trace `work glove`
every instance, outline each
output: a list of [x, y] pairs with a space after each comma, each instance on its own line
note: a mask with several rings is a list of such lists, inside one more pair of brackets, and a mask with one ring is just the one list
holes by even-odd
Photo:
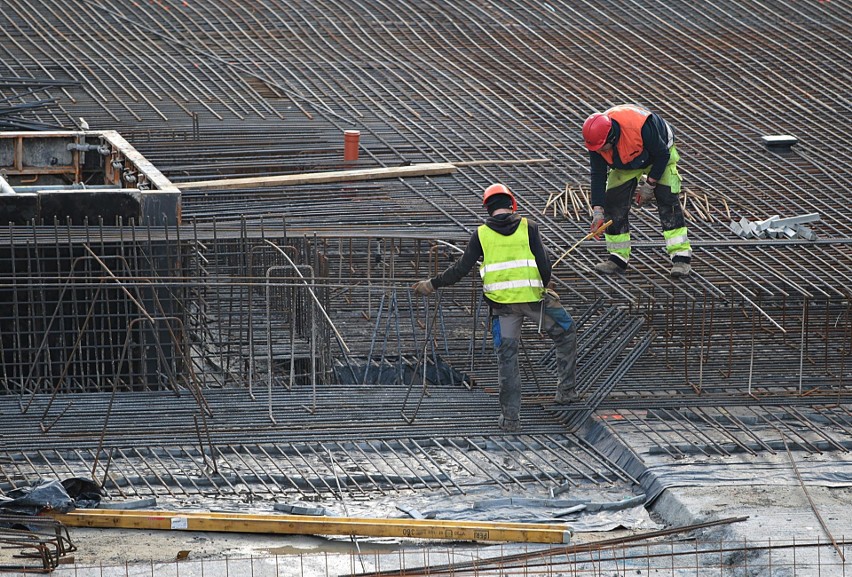
[[[602, 207], [596, 206], [593, 209], [593, 214], [590, 229], [590, 233], [595, 233], [604, 223], [604, 212]], [[599, 239], [600, 235], [598, 234], [594, 236], [595, 239]]]
[[560, 298], [558, 294], [555, 289], [555, 285], [552, 279], [548, 284], [545, 289], [546, 294], [552, 298], [558, 301]]
[[426, 279], [428, 280], [423, 280], [416, 283], [411, 287], [414, 292], [419, 295], [428, 296], [434, 293], [436, 289], [432, 284], [430, 279]]
[[655, 187], [658, 182], [649, 179], [639, 185], [636, 192], [635, 202], [638, 207], [655, 199]]
[[654, 200], [655, 198], [654, 188], [650, 188], [644, 185], [642, 185], [637, 188], [635, 199], [636, 205], [641, 207], [643, 204], [648, 203]]

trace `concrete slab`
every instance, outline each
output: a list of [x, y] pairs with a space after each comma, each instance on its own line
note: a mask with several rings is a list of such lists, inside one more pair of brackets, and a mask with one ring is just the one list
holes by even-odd
[[[676, 525], [694, 523], [713, 518], [748, 516], [746, 521], [708, 530], [696, 537], [703, 540], [725, 542], [733, 549], [738, 543], [742, 548], [773, 544], [781, 548], [752, 552], [750, 575], [809, 575], [838, 576], [847, 575], [852, 569], [852, 545], [840, 545], [845, 562], [833, 547], [806, 495], [800, 487], [788, 486], [762, 485], [756, 479], [756, 484], [749, 486], [732, 486], [721, 483], [712, 487], [679, 487], [667, 489], [654, 505], [653, 510], [667, 521]], [[834, 539], [839, 542], [852, 539], [852, 487], [833, 487], [808, 487], [808, 492]], [[822, 547], [805, 547], [805, 543], [822, 543]], [[797, 543], [797, 548], [788, 547]]]

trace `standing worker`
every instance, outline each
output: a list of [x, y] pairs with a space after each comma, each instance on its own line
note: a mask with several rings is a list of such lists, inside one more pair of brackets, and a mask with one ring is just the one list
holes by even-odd
[[585, 145], [589, 152], [591, 168], [591, 193], [593, 209], [591, 231], [595, 232], [606, 219], [614, 222], [604, 234], [610, 258], [594, 266], [598, 272], [608, 274], [623, 272], [627, 267], [631, 251], [631, 241], [628, 220], [631, 200], [641, 177], [646, 174], [645, 188], [636, 195], [637, 205], [656, 197], [667, 252], [672, 260], [671, 277], [685, 277], [691, 272], [691, 250], [683, 214], [678, 195], [681, 189], [681, 178], [677, 170], [679, 155], [674, 145], [674, 135], [671, 126], [658, 115], [636, 105], [618, 105], [602, 113], [594, 113], [586, 119], [582, 128]]
[[490, 216], [472, 235], [462, 257], [436, 277], [416, 283], [412, 288], [418, 294], [426, 296], [443, 287], [453, 285], [467, 275], [479, 259], [483, 260], [480, 270], [485, 298], [492, 311], [492, 335], [498, 359], [501, 413], [498, 423], [502, 430], [511, 432], [520, 429], [521, 387], [518, 354], [523, 318], [529, 318], [553, 339], [556, 348], [558, 381], [554, 403], [566, 404], [576, 400], [576, 325], [562, 305], [555, 291], [546, 288], [551, 281], [551, 263], [542, 243], [537, 224], [517, 215], [517, 202], [507, 186], [497, 183], [484, 190], [483, 203]]

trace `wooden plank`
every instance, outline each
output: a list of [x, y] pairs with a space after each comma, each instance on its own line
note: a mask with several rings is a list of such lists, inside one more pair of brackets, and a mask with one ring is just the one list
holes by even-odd
[[558, 524], [534, 524], [530, 523], [415, 519], [383, 519], [228, 513], [188, 512], [145, 510], [108, 510], [86, 509], [66, 514], [52, 513], [47, 514], [67, 526], [78, 527], [111, 528], [278, 534], [365, 536], [473, 541], [561, 544], [570, 543], [570, 526]]
[[452, 163], [458, 167], [476, 166], [487, 165], [508, 165], [535, 164], [546, 163], [550, 162], [550, 158], [533, 158], [529, 159], [503, 160], [487, 160], [467, 161], [463, 161]]
[[271, 186], [287, 186], [382, 179], [427, 176], [441, 175], [455, 173], [458, 169], [453, 163], [425, 163], [399, 167], [391, 167], [310, 173], [257, 177], [211, 180], [177, 183], [178, 187], [183, 190], [204, 189], [224, 190], [228, 189]]

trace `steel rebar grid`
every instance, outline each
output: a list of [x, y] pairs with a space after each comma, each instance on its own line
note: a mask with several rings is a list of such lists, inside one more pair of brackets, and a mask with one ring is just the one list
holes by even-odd
[[[274, 461], [249, 459], [232, 443], [241, 430], [247, 443], [274, 442], [284, 433], [293, 442], [307, 422], [315, 442], [350, 439], [354, 429], [350, 414], [361, 414], [365, 438], [386, 446], [388, 434], [394, 440], [406, 409], [399, 396], [399, 380], [390, 382], [391, 388], [364, 387], [368, 373], [354, 375], [362, 390], [324, 382], [318, 389], [316, 375], [307, 381], [292, 380], [294, 362], [274, 376], [266, 367], [271, 386], [266, 394], [250, 391], [252, 373], [241, 372], [245, 362], [252, 360], [252, 338], [265, 351], [271, 343], [286, 346], [288, 331], [271, 338], [270, 307], [291, 314], [307, 306], [296, 304], [289, 292], [304, 289], [305, 280], [289, 275], [274, 278], [275, 293], [270, 293], [269, 271], [279, 270], [284, 260], [259, 239], [250, 248], [247, 236], [182, 239], [176, 242], [155, 241], [141, 234], [142, 242], [89, 242], [103, 252], [117, 251], [125, 262], [148, 263], [148, 254], [160, 254], [167, 245], [170, 262], [181, 262], [188, 277], [168, 267], [162, 273], [140, 278], [133, 275], [133, 265], [119, 277], [112, 270], [107, 277], [125, 288], [155, 286], [175, 301], [173, 308], [183, 314], [197, 375], [214, 376], [208, 386], [236, 385], [247, 388], [230, 391], [228, 400], [214, 389], [204, 393], [205, 407], [230, 407], [223, 412], [215, 408], [201, 431], [195, 418], [200, 414], [194, 401], [176, 396], [184, 381], [173, 381], [175, 392], [164, 391], [157, 402], [153, 392], [75, 396], [66, 393], [55, 403], [26, 382], [17, 383], [30, 409], [14, 421], [36, 425], [31, 439], [39, 457], [25, 454], [11, 466], [20, 482], [37, 472], [37, 461], [57, 475], [79, 471], [81, 466], [123, 495], [166, 490], [172, 495], [213, 489], [232, 495], [236, 486], [249, 487], [251, 494], [280, 494], [285, 490], [335, 491], [329, 481], [299, 481], [305, 463], [277, 476], [269, 477]], [[430, 316], [419, 312], [411, 295], [396, 301], [384, 299], [396, 280], [390, 276], [420, 265], [425, 270], [437, 267], [436, 253], [422, 241], [410, 239], [347, 239], [345, 252], [343, 239], [302, 239], [276, 240], [275, 246], [291, 247], [293, 258], [315, 263], [323, 278], [312, 277], [309, 282], [336, 304], [334, 314], [347, 342], [364, 358], [371, 358], [393, 376], [393, 358], [402, 359], [422, 330], [416, 318]], [[461, 380], [442, 381], [435, 376], [416, 421], [406, 417], [410, 433], [430, 438], [435, 427], [471, 438], [484, 429], [495, 429], [493, 389], [471, 389]], [[480, 288], [468, 287], [447, 295], [436, 334], [444, 341], [430, 353], [467, 367], [467, 355], [455, 362], [459, 352], [482, 354], [466, 331], [450, 336], [461, 318], [467, 325]], [[188, 446], [198, 441], [197, 457], [181, 464], [171, 454], [129, 455], [130, 465], [124, 454], [131, 438], [150, 446], [166, 446], [179, 440], [182, 461]], [[104, 269], [93, 266], [74, 288], [85, 310], [100, 297]], [[553, 392], [537, 390], [531, 398], [528, 421], [538, 432], [560, 433], [559, 425], [534, 406]], [[504, 473], [486, 472], [486, 477], [501, 485], [556, 482], [561, 475], [546, 465], [531, 477], [505, 478]], [[56, 295], [71, 277], [46, 277], [39, 288], [31, 279], [17, 279], [31, 288]], [[97, 345], [96, 334], [87, 342], [80, 335], [89, 335], [85, 322], [68, 331], [74, 359], [85, 342]], [[65, 448], [72, 453], [42, 461], [45, 440], [55, 449], [73, 436], [74, 442]], [[448, 476], [429, 473], [426, 481], [403, 481], [409, 488], [448, 484]], [[567, 468], [589, 482], [602, 474], [570, 460]], [[382, 480], [374, 473], [363, 473], [355, 486], [360, 494]], [[606, 479], [619, 469], [583, 447], [579, 453], [593, 455]], [[116, 378], [110, 383], [89, 379], [89, 390], [115, 391]], [[258, 410], [267, 401], [272, 422], [259, 427]], [[396, 332], [396, 343], [375, 339], [378, 332]], [[242, 469], [253, 473], [231, 478], [222, 471]], [[48, 316], [64, 302], [58, 295], [54, 306], [41, 306]], [[563, 452], [548, 449], [547, 458], [564, 460]], [[534, 438], [520, 441], [524, 450], [540, 444]], [[449, 439], [445, 450], [459, 451], [459, 440]], [[18, 429], [16, 446], [21, 449], [28, 443]], [[236, 370], [220, 371], [226, 356]], [[226, 336], [218, 336], [224, 325], [237, 329]], [[511, 456], [514, 441], [507, 441], [502, 451]], [[74, 465], [65, 469], [50, 469], [57, 462]], [[364, 278], [363, 286], [353, 286], [351, 278]], [[183, 413], [174, 413], [177, 405], [188, 401]], [[248, 404], [243, 411], [235, 411], [240, 399]], [[336, 281], [331, 276], [336, 270], [347, 275]], [[16, 324], [22, 328], [28, 315], [21, 315]], [[109, 300], [117, 302], [124, 293], [116, 292]], [[349, 462], [352, 456], [344, 455], [336, 461]], [[424, 450], [404, 449], [411, 456]], [[448, 402], [449, 396], [459, 396], [458, 402]], [[363, 331], [372, 325], [372, 337]], [[385, 401], [375, 405], [379, 393]], [[155, 467], [149, 474], [135, 473]], [[406, 479], [396, 471], [392, 478]], [[295, 318], [282, 325], [302, 322]], [[63, 369], [59, 382], [69, 374]], [[425, 441], [411, 441], [416, 448]], [[211, 463], [215, 473], [205, 472]], [[390, 428], [382, 433], [381, 422]], [[346, 481], [347, 490], [357, 490]], [[414, 279], [410, 271], [403, 278]], [[384, 301], [388, 308], [383, 319]]]
[[[83, 64], [104, 73], [89, 80], [75, 107], [96, 105], [91, 111], [111, 124], [123, 115], [151, 131], [162, 130], [164, 116], [187, 135], [199, 135], [212, 115], [216, 123], [229, 125], [224, 134], [243, 132], [249, 118], [253, 128], [303, 122], [315, 134], [318, 121], [326, 121], [326, 142], [337, 149], [340, 129], [363, 123], [377, 143], [364, 147], [397, 162], [416, 156], [470, 161], [485, 155], [521, 157], [524, 149], [510, 143], [535, 143], [560, 162], [550, 170], [535, 170], [517, 184], [529, 207], [544, 202], [545, 189], [559, 190], [585, 172], [584, 158], [553, 145], [554, 141], [580, 143], [576, 127], [594, 104], [617, 95], [626, 100], [657, 100], [674, 120], [685, 148], [694, 148], [695, 202], [706, 194], [726, 201], [712, 210], [691, 207], [695, 212], [726, 213], [742, 202], [742, 214], [756, 218], [766, 214], [768, 201], [736, 179], [715, 154], [715, 143], [722, 140], [738, 154], [746, 155], [764, 186], [787, 188], [789, 175], [807, 173], [827, 187], [845, 184], [813, 163], [814, 152], [768, 157], [742, 143], [752, 129], [779, 124], [774, 114], [808, 115], [815, 112], [790, 94], [805, 92], [829, 110], [846, 105], [842, 91], [825, 86], [802, 88], [794, 71], [803, 67], [827, 73], [845, 60], [834, 39], [844, 38], [849, 14], [836, 6], [794, 7], [783, 3], [757, 15], [731, 4], [697, 12], [690, 4], [665, 5], [672, 18], [664, 23], [667, 33], [678, 40], [678, 49], [659, 54], [640, 29], [620, 19], [633, 6], [600, 14], [585, 5], [563, 6], [552, 12], [527, 2], [513, 2], [491, 12], [469, 4], [437, 5], [427, 19], [414, 4], [364, 4], [355, 13], [336, 1], [311, 4], [264, 2], [255, 12], [211, 2], [182, 6], [175, 2], [123, 11], [77, 11], [64, 3], [19, 1], [8, 11], [6, 33], [14, 41], [9, 68], [40, 60], [42, 53], [35, 41], [53, 48], [53, 62], [75, 77]], [[600, 68], [600, 59], [585, 46], [596, 43], [600, 28], [617, 30], [626, 46], [639, 56], [642, 70], [664, 61], [654, 83], [582, 82]], [[718, 119], [710, 119], [702, 109], [718, 103], [659, 91], [660, 82], [672, 84], [675, 75], [690, 94], [725, 93], [736, 103], [767, 101], [766, 107], [748, 107], [758, 126], [741, 129], [734, 108], [719, 106]], [[100, 59], [100, 46], [120, 37], [125, 44], [141, 26], [158, 35], [158, 49], [139, 42], [118, 61]], [[833, 210], [798, 179], [785, 191], [785, 201], [795, 195], [798, 208], [823, 212]], [[56, 30], [76, 39], [74, 52], [52, 41]], [[480, 186], [465, 178], [462, 195], [474, 201]], [[115, 111], [104, 104], [109, 93], [120, 104]], [[502, 172], [478, 169], [490, 181]], [[815, 142], [836, 142], [836, 137], [817, 135]], [[722, 231], [714, 227], [701, 233], [718, 238]], [[601, 48], [608, 57], [618, 57], [606, 42]], [[293, 62], [293, 67], [264, 65], [272, 61]], [[571, 108], [553, 94], [571, 95]], [[829, 219], [833, 227], [845, 227], [844, 218]], [[490, 81], [498, 69], [503, 79], [498, 85]], [[818, 61], [808, 55], [818, 52], [830, 56]], [[387, 21], [405, 22], [404, 26], [388, 28]], [[717, 124], [733, 126], [732, 132], [720, 131]], [[281, 140], [281, 128], [267, 142]], [[283, 11], [292, 15], [292, 22], [279, 17]], [[31, 23], [29, 15], [38, 13], [42, 19]], [[548, 183], [536, 192], [533, 182]], [[436, 45], [450, 48], [435, 55]], [[739, 30], [734, 44], [729, 32]]]
[[[306, 498], [317, 497], [360, 500], [390, 493], [413, 496], [418, 492], [438, 490], [450, 495], [464, 495], [484, 486], [521, 491], [555, 488], [622, 485], [627, 492], [637, 482], [615, 464], [552, 427], [546, 438], [538, 434], [501, 438], [497, 435], [477, 437], [474, 422], [456, 438], [429, 436], [400, 438], [373, 428], [349, 426], [348, 432], [331, 432], [334, 425], [326, 415], [309, 436], [299, 432], [300, 426], [284, 426], [251, 435], [239, 421], [252, 418], [244, 399], [230, 395], [230, 401], [243, 417], [233, 416], [228, 424], [213, 419], [210, 445], [192, 446], [192, 430], [182, 430], [186, 421], [183, 409], [170, 419], [162, 419], [163, 412], [146, 411], [135, 402], [131, 409], [142, 418], [158, 418], [176, 433], [169, 438], [149, 427], [145, 448], [127, 442], [142, 428], [126, 418], [123, 430], [111, 432], [109, 445], [98, 455], [96, 440], [59, 443], [49, 447], [35, 439], [22, 438], [22, 445], [4, 450], [1, 485], [5, 491], [27, 485], [32, 478], [44, 475], [59, 478], [94, 475], [113, 498], [202, 496], [212, 494], [233, 498], [249, 495], [252, 500], [273, 501], [296, 497]], [[131, 407], [122, 402], [116, 411], [119, 415]], [[284, 445], [277, 441], [282, 435], [291, 440]], [[413, 429], [408, 435], [424, 435], [424, 431]], [[432, 420], [433, 427], [442, 424], [436, 419]]]
[[[662, 355], [667, 370], [676, 362], [682, 366], [684, 381], [699, 390], [713, 384], [723, 385], [735, 375], [740, 379], [748, 366], [747, 384], [757, 388], [796, 380], [799, 387], [843, 387], [849, 376], [849, 308], [840, 289], [820, 290], [817, 297], [781, 291], [778, 285], [752, 284], [757, 290], [749, 293], [741, 282], [727, 288], [720, 278], [711, 287], [691, 286], [689, 295], [666, 297], [651, 286], [647, 297], [638, 297], [634, 311], [644, 314], [658, 333], [651, 355]], [[51, 269], [58, 271], [66, 266], [57, 246], [72, 253], [84, 244], [101, 245], [100, 251], [115, 252], [121, 267], [133, 266], [151, 274], [148, 255], [161, 253], [165, 269], [135, 281], [139, 290], [164, 292], [203, 334], [218, 325], [220, 331], [244, 322], [252, 327], [253, 309], [265, 317], [262, 293], [252, 302], [250, 287], [266, 286], [265, 274], [233, 268], [244, 258], [266, 249], [261, 235], [300, 233], [282, 221], [249, 233], [256, 225], [202, 229], [196, 226], [170, 230], [99, 228], [77, 237], [58, 227], [39, 229], [35, 244], [26, 243], [15, 249], [16, 263], [9, 263], [7, 281], [3, 289], [12, 305], [5, 316], [16, 326], [17, 356], [27, 338], [35, 350], [41, 338], [29, 326], [34, 311], [44, 327], [57, 312], [57, 290], [63, 303], [73, 298], [73, 308], [83, 310], [95, 301], [116, 303], [117, 289], [102, 281], [111, 279], [97, 271], [81, 279], [70, 276], [51, 277]], [[335, 297], [334, 309], [356, 313], [369, 323], [380, 312], [375, 309], [383, 292], [392, 288], [405, 291], [412, 281], [437, 272], [457, 257], [452, 251], [408, 238], [336, 238], [325, 235], [312, 242], [305, 236], [279, 242], [310, 245], [327, 268], [322, 283]], [[233, 337], [210, 334], [199, 338], [211, 340], [209, 353], [243, 342], [250, 334], [239, 328]], [[790, 349], [788, 374], [779, 376], [779, 364], [772, 359], [773, 370], [760, 369], [780, 343]], [[595, 296], [573, 282], [575, 277], [564, 275], [556, 276], [569, 301]], [[467, 283], [447, 291], [447, 295], [470, 293], [461, 300], [466, 311], [476, 311], [476, 289]], [[61, 289], [73, 279], [83, 292]], [[21, 243], [25, 235], [13, 235], [12, 247]], [[817, 367], [813, 378], [799, 368]], [[66, 336], [79, 335], [80, 324]], [[178, 260], [184, 268], [169, 270]], [[123, 336], [117, 332], [113, 341], [123, 342]], [[169, 242], [172, 237], [183, 240], [179, 245]], [[133, 316], [133, 308], [122, 314]]]
[[[87, 78], [85, 87], [38, 119], [85, 118], [101, 127], [135, 126], [130, 140], [176, 181], [240, 174], [283, 173], [339, 168], [340, 131], [352, 127], [362, 130], [363, 165], [392, 165], [407, 161], [551, 156], [549, 167], [471, 167], [455, 177], [346, 187], [186, 195], [186, 214], [203, 224], [245, 211], [255, 228], [262, 215], [286, 215], [291, 230], [338, 239], [345, 230], [377, 224], [370, 237], [399, 238], [420, 227], [419, 237], [463, 242], [480, 220], [479, 193], [491, 181], [509, 182], [524, 208], [540, 222], [547, 246], [555, 255], [586, 231], [583, 210], [541, 215], [551, 194], [588, 178], [578, 127], [587, 113], [621, 101], [646, 102], [676, 126], [687, 193], [683, 197], [694, 245], [696, 274], [688, 284], [669, 281], [654, 210], [636, 210], [632, 216], [635, 247], [632, 272], [617, 281], [597, 278], [587, 272], [604, 250], [588, 242], [557, 272], [577, 311], [602, 294], [625, 307], [637, 306], [657, 335], [648, 356], [638, 360], [614, 392], [622, 406], [660, 407], [651, 413], [665, 416], [662, 445], [726, 450], [728, 441], [691, 425], [670, 431], [664, 427], [687, 418], [671, 412], [672, 399], [686, 393], [698, 409], [720, 397], [728, 405], [739, 406], [755, 396], [769, 411], [754, 418], [776, 419], [775, 406], [806, 411], [788, 421], [809, 431], [800, 446], [809, 451], [845, 445], [849, 431], [811, 438], [816, 419], [804, 407], [813, 399], [835, 426], [848, 427], [847, 416], [828, 403], [825, 393], [847, 394], [851, 328], [848, 310], [850, 269], [847, 174], [828, 171], [821, 160], [828, 154], [842, 167], [850, 158], [833, 124], [821, 122], [826, 110], [839, 115], [849, 108], [842, 81], [848, 62], [849, 10], [839, 3], [776, 4], [757, 11], [727, 2], [699, 8], [687, 3], [640, 5], [626, 1], [605, 12], [587, 3], [560, 3], [554, 11], [526, 2], [441, 5], [427, 15], [415, 4], [366, 3], [358, 12], [331, 1], [293, 6], [291, 22], [278, 15], [292, 12], [280, 2], [265, 2], [254, 12], [210, 2], [181, 7], [175, 2], [95, 14], [80, 3], [19, 1], [4, 12], [3, 65], [16, 75], [47, 68], [64, 77]], [[726, 229], [728, 220], [820, 211], [820, 243], [740, 242]], [[205, 359], [231, 360], [236, 370], [213, 381], [239, 383], [244, 377], [236, 354], [219, 350], [245, 340], [214, 327], [220, 318], [199, 311], [209, 347]], [[384, 288], [377, 279], [341, 311], [365, 319], [352, 330], [362, 335], [374, 332]], [[781, 130], [800, 135], [807, 125], [807, 137], [789, 154], [768, 153], [756, 144], [760, 135]], [[451, 345], [453, 366], [471, 366], [468, 338]], [[102, 48], [119, 39], [133, 53], [103, 60]], [[605, 72], [602, 63], [616, 60], [633, 68], [622, 80]], [[168, 287], [183, 286], [206, 298], [203, 274]], [[771, 450], [773, 439], [737, 439], [748, 450]], [[662, 29], [673, 47], [661, 53], [654, 40]], [[210, 300], [223, 310], [239, 310], [220, 294]], [[242, 289], [228, 282], [227, 295], [236, 299]], [[80, 303], [95, 303], [91, 286]], [[458, 303], [470, 302], [466, 286]], [[636, 10], [646, 15], [636, 27]], [[387, 278], [409, 280], [404, 273]]]
[[[700, 307], [696, 298], [662, 301], [653, 298], [636, 306], [656, 328], [658, 336], [649, 356], [637, 360], [645, 377], [625, 381], [616, 395], [629, 404], [632, 386], [652, 392], [660, 355], [666, 372], [674, 370], [674, 362], [683, 368], [683, 383], [698, 392], [741, 388], [746, 375], [748, 392], [763, 394], [763, 389], [778, 387], [790, 391], [791, 379], [778, 379], [779, 360], [773, 357], [779, 334], [796, 355], [787, 356], [792, 367], [813, 367], [813, 377], [798, 371], [798, 393], [816, 394], [820, 388], [841, 392], [848, 377], [849, 332], [848, 304], [829, 298], [815, 304], [791, 299], [762, 301], [759, 293], [753, 301], [732, 290], [730, 298], [717, 297], [719, 290], [705, 291]], [[213, 384], [233, 379], [242, 386], [255, 372], [242, 373], [243, 363], [251, 365], [255, 338], [263, 351], [273, 342], [294, 342], [286, 320], [274, 340], [269, 337], [270, 300], [265, 305], [269, 282], [264, 271], [278, 265], [274, 259], [242, 269], [246, 256], [250, 264], [254, 254], [262, 255], [269, 247], [243, 229], [235, 236], [224, 230], [212, 229], [212, 234], [200, 234], [197, 227], [171, 233], [183, 241], [170, 260], [185, 263], [185, 270], [165, 271], [165, 276], [141, 279], [141, 288], [162, 284], [159, 291], [179, 300], [175, 310], [183, 311], [202, 353], [196, 359], [198, 373], [213, 377]], [[429, 245], [413, 239], [344, 239], [303, 237], [295, 242], [308, 260], [324, 263], [322, 285], [333, 300], [333, 308], [343, 320], [343, 332], [354, 331], [360, 355], [366, 357], [378, 352], [379, 367], [387, 354], [400, 361], [411, 349], [411, 334], [387, 323], [392, 317], [397, 326], [402, 318], [397, 308], [405, 299], [396, 298], [393, 310], [387, 310], [385, 324], [381, 324], [382, 301], [392, 288], [403, 290], [412, 280], [438, 271], [455, 257], [450, 250], [443, 254]], [[485, 351], [485, 327], [475, 316], [476, 330], [471, 334], [445, 340], [455, 329], [441, 328], [445, 335], [441, 353], [453, 366], [474, 368], [474, 351]], [[115, 245], [131, 255], [120, 262], [147, 262], [147, 254], [157, 254], [159, 243], [169, 241], [169, 233], [152, 242], [151, 229], [130, 232], [131, 242], [107, 229], [111, 242], [106, 244], [103, 227], [100, 231], [101, 251]], [[470, 315], [477, 311], [477, 287], [463, 284], [446, 292], [446, 303], [458, 309], [451, 322], [469, 326]], [[47, 292], [53, 294], [72, 277], [60, 277], [53, 281], [49, 275], [38, 284], [17, 274], [8, 288], [13, 296], [25, 294], [13, 288], [20, 283], [30, 296]], [[22, 247], [28, 254], [26, 261], [41, 266], [46, 262], [37, 246], [54, 248], [60, 241], [71, 251], [76, 242], [60, 237], [58, 227], [49, 245], [44, 241]], [[82, 311], [100, 297], [104, 276], [97, 276], [78, 285], [91, 293], [72, 293], [81, 301], [73, 307]], [[31, 313], [18, 311], [12, 318], [18, 354], [25, 349], [19, 345], [37, 334], [26, 327]], [[75, 329], [67, 332], [70, 360], [77, 359], [81, 334], [85, 333], [82, 316]], [[26, 310], [41, 310], [45, 327], [59, 305], [45, 301]], [[4, 357], [8, 367], [19, 366], [24, 377], [33, 371], [8, 353]], [[295, 279], [281, 278], [275, 285], [291, 290], [301, 286]], [[396, 331], [396, 350], [388, 351], [387, 331]], [[601, 372], [584, 359], [581, 351], [581, 371]], [[30, 349], [38, 352], [40, 337], [31, 339]], [[332, 350], [328, 337], [324, 337], [326, 359]], [[276, 306], [283, 311], [293, 308], [284, 301]], [[204, 363], [212, 363], [221, 370], [211, 372]], [[376, 345], [379, 328], [387, 335]], [[638, 399], [654, 401], [646, 393], [640, 392]], [[588, 347], [599, 346], [600, 338], [590, 340]], [[327, 376], [332, 367], [327, 359], [323, 371]], [[747, 329], [751, 336], [747, 342], [740, 337]], [[14, 386], [28, 388], [27, 378]], [[98, 242], [98, 236], [89, 234], [88, 242]], [[17, 296], [18, 302], [20, 308], [27, 299]], [[129, 284], [140, 283], [140, 279], [128, 278]], [[118, 292], [104, 301], [115, 302]], [[279, 243], [285, 247], [294, 241], [284, 240]], [[803, 338], [791, 336], [796, 329]], [[93, 359], [106, 358], [93, 352]], [[615, 325], [625, 322], [614, 317]], [[371, 327], [369, 334], [364, 332], [365, 325]], [[291, 374], [296, 363], [289, 362]], [[757, 308], [749, 314], [750, 304]], [[407, 280], [397, 285], [399, 277]], [[642, 378], [652, 379], [643, 385]], [[124, 338], [113, 338], [119, 344]]]
[[[577, 261], [556, 267], [555, 273], [565, 289], [584, 299], [593, 299], [600, 295], [632, 301], [666, 299], [686, 296], [692, 299], [706, 299], [708, 292], [718, 298], [731, 297], [745, 300], [752, 308], [760, 298], [781, 299], [792, 296], [814, 298], [846, 298], [852, 273], [852, 239], [833, 239], [818, 242], [792, 241], [763, 242], [735, 241], [695, 242], [696, 260], [706, 260], [709, 271], [698, 273], [690, 283], [676, 283], [667, 278], [660, 280], [660, 274], [666, 271], [661, 250], [656, 258], [650, 252], [658, 243], [638, 244], [631, 272], [615, 280], [591, 275], [591, 267], [603, 246], [592, 241], [584, 243], [574, 254]], [[148, 239], [162, 242], [171, 238], [196, 238], [201, 242], [238, 237], [259, 238], [277, 231], [293, 237], [312, 236], [335, 239], [341, 236], [340, 226], [294, 222], [287, 214], [237, 222], [222, 220], [206, 223], [191, 223], [177, 229], [160, 229], [147, 226], [117, 227], [94, 223], [86, 228], [71, 227], [61, 224], [0, 230], [0, 239], [4, 244], [13, 245], [20, 239], [30, 239], [34, 245], [81, 243], [96, 238], [115, 243], [127, 239]], [[435, 227], [430, 224], [430, 233], [420, 232], [406, 223], [400, 226], [398, 213], [392, 221], [398, 224], [375, 224], [367, 234], [362, 230], [345, 234], [354, 238], [434, 238]], [[446, 241], [464, 246], [470, 233], [437, 228]], [[831, 268], [831, 274], [813, 274], [811, 266]], [[456, 254], [444, 249], [447, 258], [456, 258]], [[743, 262], [748, 265], [748, 275], [743, 275]]]
[[[629, 573], [638, 571], [672, 574], [672, 570], [691, 575], [715, 576], [727, 570], [828, 574], [848, 572], [849, 564], [832, 555], [831, 544], [825, 541], [811, 540], [727, 540], [667, 541], [615, 545], [581, 554], [543, 559], [541, 550], [533, 550], [528, 546], [520, 548], [529, 560], [511, 565], [501, 565], [498, 558], [484, 557], [481, 550], [458, 545], [446, 546], [432, 545], [426, 551], [362, 542], [359, 549], [346, 553], [325, 553], [319, 556], [307, 553], [261, 557], [228, 556], [222, 559], [190, 559], [168, 563], [162, 561], [115, 566], [79, 563], [75, 566], [79, 573], [96, 577], [131, 577], [139, 572], [150, 572], [152, 568], [176, 572], [246, 574], [275, 577], [288, 575], [294, 572], [327, 577], [343, 575], [373, 576], [403, 574], [413, 577], [421, 575], [542, 575], [547, 577], [568, 574], [580, 577]], [[459, 565], [472, 557], [480, 558], [488, 566], [473, 570], [466, 570]], [[445, 567], [453, 567], [451, 574], [439, 572]], [[847, 538], [842, 546], [849, 552], [850, 546]], [[510, 555], [507, 547], [501, 547], [505, 555]]]

